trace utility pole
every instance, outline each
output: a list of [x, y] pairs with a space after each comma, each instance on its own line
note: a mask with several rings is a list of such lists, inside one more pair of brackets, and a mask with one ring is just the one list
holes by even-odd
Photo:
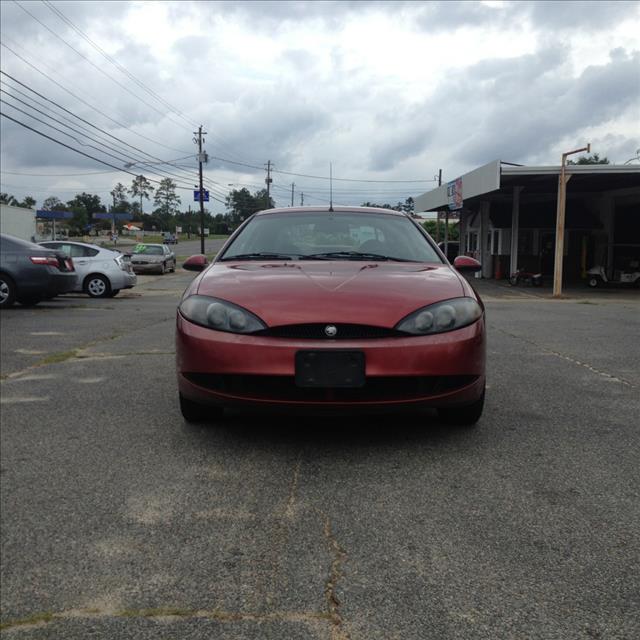
[[294, 193], [295, 183], [292, 183], [291, 188], [291, 207], [295, 206], [294, 205]]
[[267, 163], [267, 176], [265, 180], [266, 186], [267, 184], [266, 191], [267, 197], [266, 208], [270, 208], [270, 186], [273, 181], [271, 177], [271, 164], [270, 159]]
[[590, 142], [586, 147], [570, 151], [562, 154], [558, 187], [557, 206], [556, 229], [556, 240], [555, 247], [553, 297], [557, 298], [561, 297], [562, 293], [563, 258], [564, 248], [565, 215], [566, 199], [566, 185], [571, 176], [567, 176], [565, 171], [566, 159], [570, 155], [584, 151], [590, 154]]
[[200, 234], [201, 254], [205, 254], [204, 235], [204, 202], [203, 179], [203, 162], [207, 162], [207, 154], [202, 152], [202, 145], [204, 141], [203, 135], [207, 133], [202, 131], [202, 124], [197, 131], [193, 133], [199, 137], [193, 139], [194, 143], [198, 144], [199, 154], [198, 152], [199, 172], [199, 193], [200, 215]]
[[301, 192], [301, 198], [300, 205], [303, 206], [304, 204], [304, 193]]

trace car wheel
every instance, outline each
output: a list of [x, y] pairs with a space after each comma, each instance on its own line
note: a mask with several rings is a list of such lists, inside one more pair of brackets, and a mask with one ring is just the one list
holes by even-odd
[[166, 271], [166, 263], [163, 262], [160, 267], [160, 275], [164, 275]]
[[121, 291], [118, 289], [112, 289], [109, 295], [109, 297], [114, 297]]
[[13, 280], [8, 276], [0, 273], [0, 308], [6, 308], [12, 306], [15, 300], [16, 292], [16, 288]]
[[84, 290], [90, 297], [97, 298], [102, 298], [109, 297], [111, 290], [111, 286], [109, 280], [104, 276], [97, 274], [88, 275], [84, 282]]
[[175, 273], [176, 267], [176, 263], [177, 262], [173, 261], [172, 266], [170, 270], [171, 272]]
[[509, 280], [509, 281], [512, 286], [517, 286], [519, 280], [518, 276], [511, 276]]
[[600, 282], [600, 278], [596, 276], [590, 276], [587, 282], [588, 286], [592, 288], [595, 288], [599, 286]]
[[185, 421], [189, 423], [200, 423], [222, 418], [224, 413], [223, 407], [212, 405], [205, 405], [191, 401], [179, 393], [180, 410]]
[[453, 407], [439, 408], [438, 413], [441, 420], [446, 424], [460, 426], [474, 426], [480, 418], [483, 411], [485, 395], [484, 389], [481, 396], [474, 404], [458, 407]]

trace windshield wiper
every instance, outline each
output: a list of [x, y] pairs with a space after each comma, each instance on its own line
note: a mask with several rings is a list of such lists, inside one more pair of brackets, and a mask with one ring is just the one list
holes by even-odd
[[299, 257], [300, 260], [323, 260], [338, 259], [372, 261], [388, 261], [411, 262], [409, 259], [400, 258], [379, 254], [366, 252], [350, 251], [337, 251], [335, 252], [328, 252], [304, 255]]
[[293, 254], [266, 252], [256, 252], [252, 253], [239, 254], [221, 258], [220, 261], [249, 260], [291, 260]]

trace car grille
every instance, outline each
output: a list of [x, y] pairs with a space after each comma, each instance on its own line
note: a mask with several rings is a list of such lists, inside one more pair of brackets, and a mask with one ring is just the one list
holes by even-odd
[[355, 389], [351, 388], [303, 388], [296, 385], [294, 376], [276, 376], [227, 374], [185, 373], [185, 378], [192, 383], [209, 390], [246, 399], [300, 402], [347, 402], [351, 403], [379, 401], [409, 401], [447, 393], [466, 387], [477, 380], [478, 376], [463, 375], [453, 376], [386, 376], [366, 378], [364, 387]]
[[[344, 340], [377, 339], [393, 337], [405, 337], [409, 334], [396, 330], [383, 327], [364, 325], [339, 323], [335, 324], [327, 323], [316, 323], [314, 324], [306, 324], [286, 325], [273, 327], [257, 332], [253, 335], [281, 338], [312, 340]], [[325, 332], [325, 328], [330, 325], [337, 329], [335, 336], [328, 336]]]

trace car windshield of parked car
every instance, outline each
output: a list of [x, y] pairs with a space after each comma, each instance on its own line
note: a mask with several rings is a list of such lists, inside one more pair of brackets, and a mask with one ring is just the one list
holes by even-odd
[[153, 255], [163, 255], [163, 248], [160, 246], [141, 245], [137, 245], [133, 251], [134, 254]]
[[257, 259], [273, 257], [279, 259], [316, 259], [377, 260], [389, 260], [442, 263], [441, 259], [427, 239], [406, 216], [365, 212], [292, 212], [260, 215], [251, 220], [238, 235], [222, 256], [221, 260]]

